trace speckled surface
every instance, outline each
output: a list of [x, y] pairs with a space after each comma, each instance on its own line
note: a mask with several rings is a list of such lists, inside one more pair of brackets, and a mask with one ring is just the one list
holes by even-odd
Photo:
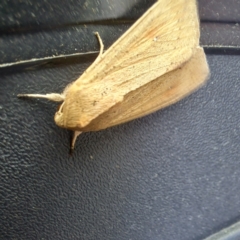
[[76, 79], [92, 62], [93, 58], [83, 61], [79, 58], [74, 61], [64, 61], [60, 64], [48, 64], [18, 69], [14, 67], [1, 71], [0, 82], [0, 165], [1, 181], [0, 194], [1, 218], [0, 239], [124, 239], [153, 240], [157, 239], [172, 240], [200, 240], [240, 220], [240, 147], [240, 114], [239, 110], [240, 92], [239, 72], [240, 66], [240, 55], [207, 55], [211, 71], [211, 77], [205, 86], [187, 98], [172, 106], [140, 119], [99, 132], [86, 133], [79, 137], [73, 157], [68, 156], [70, 132], [59, 128], [54, 124], [53, 117], [58, 105], [42, 100], [21, 100], [16, 98], [17, 93], [30, 92], [59, 92], [70, 82]]

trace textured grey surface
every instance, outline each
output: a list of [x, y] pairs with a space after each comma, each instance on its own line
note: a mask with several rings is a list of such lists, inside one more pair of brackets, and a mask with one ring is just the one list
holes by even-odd
[[[14, 63], [22, 61], [30, 61], [37, 58], [53, 58], [60, 55], [78, 54], [95, 51], [99, 51], [99, 45], [92, 32], [99, 31], [103, 39], [106, 49], [128, 29], [137, 18], [141, 16], [144, 11], [156, 1], [154, 0], [127, 0], [121, 1], [113, 0], [110, 2], [107, 0], [95, 1], [75, 0], [59, 3], [59, 1], [55, 1], [48, 2], [39, 0], [37, 4], [32, 0], [22, 3], [12, 0], [3, 0], [0, 4], [0, 69], [7, 63]], [[201, 21], [201, 44], [207, 47], [222, 49], [234, 48], [233, 53], [237, 48], [240, 53], [240, 27], [237, 23], [239, 19], [237, 18], [236, 11], [239, 7], [240, 2], [236, 0], [229, 0], [227, 5], [223, 0], [216, 1], [214, 0], [199, 0], [198, 2]]]
[[[58, 105], [42, 100], [22, 100], [16, 98], [17, 93], [32, 93], [61, 92], [68, 83], [75, 80], [95, 58], [69, 58], [56, 62], [45, 61], [40, 65], [29, 64], [18, 67], [2, 68], [0, 78], [0, 213], [0, 239], [124, 239], [153, 240], [157, 239], [170, 240], [200, 240], [240, 220], [240, 146], [240, 114], [239, 110], [240, 94], [240, 55], [207, 55], [211, 71], [211, 77], [205, 86], [187, 98], [170, 107], [140, 119], [99, 132], [86, 133], [79, 137], [73, 157], [68, 156], [70, 132], [59, 128], [54, 124], [53, 117]], [[0, 41], [15, 38], [21, 46], [16, 43], [1, 48], [1, 61], [33, 58], [39, 54], [50, 56], [55, 49], [57, 54], [61, 53], [61, 45], [64, 40], [63, 54], [70, 54], [72, 46], [78, 45], [86, 51], [97, 50], [97, 44], [91, 32], [94, 26], [89, 25], [81, 36], [87, 36], [79, 42], [74, 43], [74, 26], [69, 26], [65, 35], [63, 26], [56, 30], [37, 30], [33, 33], [27, 31], [20, 33], [15, 19], [12, 27], [17, 29], [15, 33], [7, 33], [8, 26], [1, 20], [2, 33]], [[235, 35], [225, 34], [223, 26], [215, 25], [209, 32], [203, 32], [202, 39], [215, 44], [236, 42], [237, 27], [234, 31]], [[107, 34], [102, 36], [107, 46], [124, 29], [105, 26], [97, 26]], [[24, 17], [21, 24], [27, 27], [35, 26], [33, 22], [28, 26]], [[2, 1], [0, 7], [10, 3], [12, 1]], [[63, 34], [67, 39], [54, 40]], [[40, 41], [32, 45], [34, 37]], [[41, 34], [46, 34], [47, 38], [40, 39]], [[14, 50], [13, 45], [20, 48], [19, 52]], [[15, 13], [8, 4], [9, 11]], [[70, 48], [64, 49], [68, 43]], [[214, 33], [209, 37], [208, 33]]]
[[139, 239], [201, 239], [239, 219], [240, 199], [240, 164], [239, 160], [240, 152], [239, 143], [240, 139], [239, 108], [240, 93], [239, 74], [240, 61], [239, 56], [210, 55], [208, 58], [212, 74], [206, 86], [182, 101], [168, 108], [138, 120], [100, 132], [83, 134], [78, 140], [73, 158], [68, 155], [69, 140], [70, 135], [68, 131], [60, 129], [52, 122], [56, 104], [38, 100], [18, 100], [15, 95], [20, 92], [36, 92], [59, 91], [69, 82], [76, 78], [86, 66], [78, 64], [51, 68], [45, 68], [32, 71], [16, 72], [1, 75], [0, 89], [1, 103], [1, 149], [1, 209], [2, 221], [0, 235], [3, 239], [34, 239], [38, 238], [55, 239], [100, 239]]
[[240, 3], [239, 0], [227, 0], [229, 1], [221, 0], [198, 0], [201, 19], [205, 21], [227, 23], [225, 22], [232, 23], [239, 23], [240, 19], [239, 11], [240, 7]]

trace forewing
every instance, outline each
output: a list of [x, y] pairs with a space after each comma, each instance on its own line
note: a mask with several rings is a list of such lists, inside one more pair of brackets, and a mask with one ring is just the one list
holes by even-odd
[[199, 45], [199, 24], [196, 4], [196, 0], [159, 0], [108, 50], [91, 65], [85, 72], [73, 85], [71, 95], [80, 100], [73, 105], [68, 104], [69, 115], [73, 116], [74, 112], [78, 111], [80, 116], [77, 120], [71, 118], [66, 121], [72, 126], [78, 125], [80, 130], [87, 125], [93, 120], [116, 104], [121, 102], [128, 93], [149, 83], [153, 80], [175, 69], [191, 58], [194, 50]]
[[117, 104], [90, 123], [83, 131], [93, 131], [100, 130], [105, 128], [123, 123], [148, 114], [177, 102], [197, 89], [204, 83], [208, 76], [209, 70], [204, 52], [202, 48], [198, 47], [192, 58], [181, 67], [158, 78], [146, 85], [131, 92], [124, 97], [124, 101]]

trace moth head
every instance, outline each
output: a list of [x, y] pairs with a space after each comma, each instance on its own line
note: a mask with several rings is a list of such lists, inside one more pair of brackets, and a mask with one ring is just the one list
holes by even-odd
[[64, 128], [71, 130], [78, 131], [83, 131], [90, 122], [98, 116], [101, 111], [101, 107], [97, 100], [102, 98], [100, 87], [96, 86], [91, 89], [91, 94], [89, 95], [88, 87], [83, 87], [76, 84], [72, 84], [64, 93], [64, 99], [58, 110], [55, 114], [54, 118], [55, 122], [59, 127]]
[[58, 108], [57, 112], [55, 113], [54, 120], [56, 124], [57, 125], [62, 128], [65, 128], [71, 130], [75, 130], [79, 127], [78, 125], [78, 121], [81, 116], [81, 112], [79, 111], [80, 107], [79, 105], [81, 102], [81, 100], [79, 96], [78, 91], [75, 91], [75, 89], [70, 89], [70, 87], [66, 93], [65, 93], [63, 102], [62, 103]]

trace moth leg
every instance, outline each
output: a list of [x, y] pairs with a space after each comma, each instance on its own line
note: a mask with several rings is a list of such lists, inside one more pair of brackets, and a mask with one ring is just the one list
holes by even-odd
[[96, 61], [100, 58], [103, 53], [104, 47], [102, 40], [98, 32], [93, 33], [95, 34], [99, 42], [100, 48], [99, 54], [96, 60], [94, 61]]
[[72, 153], [72, 152], [74, 148], [77, 137], [83, 132], [80, 131], [74, 131], [73, 134], [73, 138], [72, 139], [70, 152]]
[[47, 99], [51, 101], [59, 102], [64, 101], [65, 97], [63, 94], [54, 93], [51, 93], [47, 94], [18, 94], [17, 97], [23, 98], [27, 97], [25, 98], [42, 98]]

